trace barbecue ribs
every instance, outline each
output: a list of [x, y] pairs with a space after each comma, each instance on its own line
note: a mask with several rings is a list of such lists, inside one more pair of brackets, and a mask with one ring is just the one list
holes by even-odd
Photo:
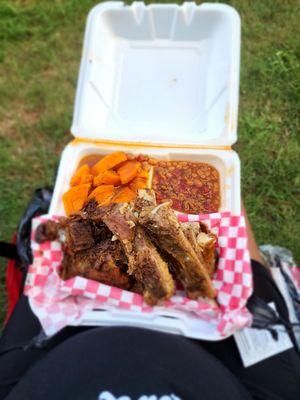
[[126, 274], [126, 259], [122, 247], [119, 242], [112, 242], [111, 240], [107, 240], [99, 244], [97, 244], [89, 249], [78, 252], [72, 255], [68, 253], [64, 254], [61, 271], [60, 275], [62, 279], [69, 279], [77, 275], [102, 282], [102, 283], [118, 287], [124, 289], [129, 289], [133, 286], [134, 280], [130, 278], [128, 274]]
[[[175, 269], [178, 277], [182, 283], [187, 293], [188, 297], [195, 299], [201, 296], [206, 296], [213, 299], [215, 293], [210, 278], [203, 264], [199, 259], [192, 246], [184, 234], [179, 222], [174, 212], [171, 208], [169, 203], [164, 203], [157, 206], [154, 200], [154, 195], [148, 190], [140, 190], [138, 194], [137, 209], [139, 223], [146, 228], [149, 233], [151, 238], [153, 237], [156, 243], [173, 258], [177, 261]], [[150, 199], [152, 196], [152, 205]]]
[[187, 239], [188, 239], [196, 253], [199, 259], [206, 269], [210, 277], [212, 277], [215, 271], [216, 252], [215, 251], [216, 236], [214, 234], [201, 231], [202, 226], [197, 222], [188, 222], [180, 224]]
[[128, 273], [134, 276], [138, 282], [142, 283], [144, 297], [147, 302], [152, 305], [156, 304], [158, 301], [168, 299], [174, 294], [175, 288], [175, 284], [169, 271], [167, 263], [162, 259], [155, 246], [151, 241], [143, 228], [137, 225], [137, 221], [129, 205], [125, 204], [116, 204], [101, 208], [102, 216], [102, 220], [122, 244], [128, 261]]

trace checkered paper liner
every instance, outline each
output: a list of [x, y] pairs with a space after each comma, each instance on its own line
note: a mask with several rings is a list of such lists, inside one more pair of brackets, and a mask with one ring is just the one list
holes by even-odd
[[[159, 315], [165, 315], [167, 310], [176, 310], [176, 318], [186, 319], [187, 315], [200, 317], [202, 323], [199, 327], [203, 326], [203, 321], [210, 326], [210, 331], [214, 330], [214, 340], [226, 337], [242, 327], [251, 325], [252, 318], [246, 307], [246, 303], [253, 290], [252, 278], [244, 215], [233, 215], [229, 212], [202, 215], [193, 215], [179, 214], [178, 218], [180, 222], [195, 221], [203, 221], [213, 233], [217, 235], [217, 248], [219, 255], [217, 270], [213, 279], [213, 284], [217, 293], [217, 302], [205, 299], [194, 300], [188, 299], [183, 291], [178, 290], [172, 298], [160, 306], [151, 307], [145, 303], [141, 295], [104, 284], [78, 276], [65, 281], [59, 278], [58, 272], [63, 257], [62, 246], [58, 241], [46, 242], [39, 245], [34, 239], [36, 229], [39, 224], [50, 219], [57, 221], [59, 217], [47, 215], [38, 217], [33, 220], [31, 241], [34, 260], [28, 271], [24, 292], [29, 298], [29, 302], [33, 311], [39, 319], [46, 334], [51, 336], [67, 325], [79, 325], [86, 312], [96, 309], [108, 310], [117, 309], [133, 313], [139, 327], [138, 315], [148, 314]], [[202, 338], [200, 330], [196, 337]]]

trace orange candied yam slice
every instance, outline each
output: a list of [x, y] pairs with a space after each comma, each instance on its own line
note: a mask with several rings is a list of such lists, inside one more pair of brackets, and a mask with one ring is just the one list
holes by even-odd
[[105, 156], [99, 161], [91, 168], [91, 173], [96, 176], [103, 172], [113, 168], [117, 166], [121, 163], [127, 160], [127, 157], [125, 153], [121, 151], [117, 151]]
[[113, 197], [112, 202], [115, 203], [122, 203], [129, 202], [136, 198], [136, 193], [133, 191], [128, 187], [124, 187]]
[[83, 184], [88, 183], [92, 183], [93, 181], [94, 176], [90, 174], [86, 175], [84, 175], [76, 177], [76, 179], [73, 179], [71, 182], [71, 186], [74, 186]]
[[126, 161], [122, 166], [117, 169], [117, 172], [120, 178], [122, 184], [126, 184], [133, 180], [141, 170], [141, 163], [137, 161]]
[[106, 184], [115, 186], [119, 186], [121, 183], [119, 176], [116, 172], [112, 170], [109, 170], [102, 173], [101, 173], [95, 177], [94, 178], [93, 182], [94, 186], [98, 186], [102, 184]]
[[129, 188], [133, 191], [137, 193], [137, 192], [139, 189], [143, 189], [147, 188], [147, 180], [138, 176], [136, 178], [132, 180], [129, 184]]
[[76, 170], [75, 174], [72, 177], [70, 181], [70, 186], [73, 186], [80, 185], [80, 184], [92, 182], [92, 180], [90, 172], [90, 167], [87, 165], [89, 164], [84, 164]]
[[97, 187], [89, 194], [88, 200], [92, 199], [94, 198], [100, 206], [101, 205], [108, 204], [110, 200], [114, 193], [114, 186], [112, 185], [101, 185]]
[[101, 194], [106, 193], [113, 194], [114, 190], [114, 186], [112, 185], [100, 185], [93, 190], [88, 197], [89, 200]]
[[142, 179], [148, 180], [149, 176], [149, 172], [144, 170], [143, 168], [138, 174], [139, 179], [140, 178], [144, 178]]
[[72, 187], [67, 191], [63, 194], [62, 199], [67, 216], [68, 215], [75, 213], [81, 210], [88, 198], [89, 193], [91, 188], [91, 184], [89, 183], [85, 183], [87, 184], [83, 184]]

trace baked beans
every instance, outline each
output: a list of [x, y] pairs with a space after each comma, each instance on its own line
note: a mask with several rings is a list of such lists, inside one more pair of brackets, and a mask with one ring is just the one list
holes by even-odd
[[220, 183], [218, 171], [212, 166], [206, 163], [196, 163], [184, 161], [158, 161], [152, 162], [152, 159], [145, 160], [154, 166], [154, 173], [152, 187], [156, 193], [157, 202], [161, 203], [167, 200], [172, 200], [172, 208], [180, 212], [192, 214], [218, 212], [220, 205]]

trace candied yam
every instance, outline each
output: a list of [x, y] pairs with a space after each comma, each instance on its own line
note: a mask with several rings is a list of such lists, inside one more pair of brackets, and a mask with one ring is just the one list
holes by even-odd
[[96, 176], [93, 181], [95, 187], [103, 184], [113, 185], [114, 186], [119, 186], [121, 183], [119, 175], [118, 176], [117, 172], [110, 170], [106, 171], [105, 171]]
[[120, 151], [118, 151], [110, 154], [104, 157], [94, 165], [91, 169], [92, 174], [96, 176], [103, 172], [113, 168], [117, 166], [121, 163], [127, 160], [127, 157], [125, 153]]
[[138, 174], [141, 170], [141, 166], [140, 162], [136, 161], [126, 161], [121, 167], [117, 169], [117, 172], [120, 178], [122, 184], [126, 184], [133, 180]]
[[76, 179], [72, 179], [71, 183], [70, 181], [70, 186], [75, 186], [88, 183], [92, 183], [94, 178], [93, 175], [89, 174], [90, 175], [84, 175], [76, 177]]
[[63, 194], [62, 198], [65, 210], [67, 215], [69, 215], [77, 212], [81, 210], [88, 198], [89, 193], [91, 188], [91, 183], [86, 183], [88, 184], [83, 184], [72, 187], [66, 192]]
[[74, 186], [86, 183], [92, 182], [91, 177], [92, 176], [90, 173], [90, 166], [89, 168], [88, 164], [85, 164], [80, 167], [79, 167], [75, 173], [72, 177], [70, 181], [70, 186]]
[[149, 172], [144, 170], [143, 168], [138, 174], [139, 179], [140, 178], [144, 178], [142, 179], [148, 180], [149, 174]]
[[109, 196], [113, 195], [114, 191], [114, 186], [112, 185], [100, 185], [93, 190], [88, 197], [88, 200], [90, 200], [93, 198], [95, 198], [103, 196], [105, 197], [106, 195]]
[[112, 202], [115, 203], [122, 203], [129, 202], [136, 198], [136, 193], [133, 191], [128, 187], [123, 187], [125, 188], [120, 189], [117, 194], [113, 197]]
[[136, 178], [132, 180], [129, 184], [129, 188], [136, 193], [139, 189], [143, 189], [147, 188], [147, 180], [138, 176]]

